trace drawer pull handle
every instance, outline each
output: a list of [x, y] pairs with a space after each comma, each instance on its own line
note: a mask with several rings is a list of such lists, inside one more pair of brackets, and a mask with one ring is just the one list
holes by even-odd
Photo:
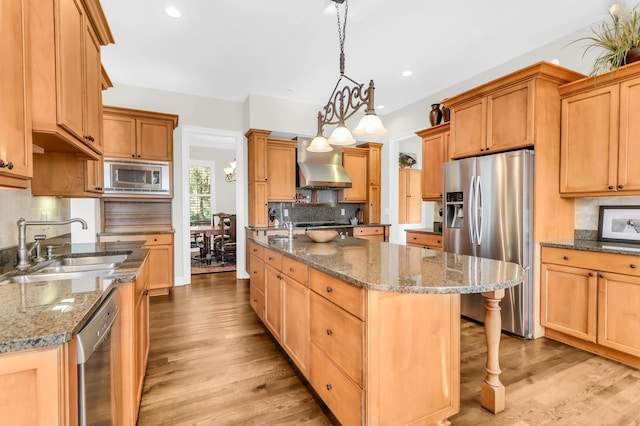
[[326, 291], [329, 293], [331, 293], [333, 290], [333, 288], [331, 287], [326, 287]]
[[635, 269], [636, 267], [636, 265], [634, 264], [630, 264], [630, 268]]
[[334, 332], [330, 329], [327, 329], [326, 331], [327, 335], [331, 336], [333, 333]]
[[594, 275], [593, 272], [589, 272], [588, 276], [591, 277], [595, 276]]
[[295, 268], [294, 267], [290, 267], [289, 270], [291, 272], [295, 272]]
[[606, 276], [604, 274], [600, 273], [599, 276], [600, 278], [604, 278]]
[[327, 384], [326, 387], [326, 388], [328, 391], [332, 390], [332, 386], [331, 384]]
[[569, 260], [569, 257], [567, 256], [563, 256], [564, 261], [565, 260]]

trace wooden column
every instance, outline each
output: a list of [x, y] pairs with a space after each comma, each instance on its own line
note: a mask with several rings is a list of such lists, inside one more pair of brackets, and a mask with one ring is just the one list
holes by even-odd
[[499, 304], [505, 293], [504, 289], [491, 292], [484, 292], [482, 294], [486, 301], [485, 312], [485, 330], [487, 345], [487, 360], [486, 369], [487, 375], [481, 387], [481, 405], [491, 412], [495, 414], [502, 412], [505, 408], [505, 388], [499, 378], [501, 371], [499, 365], [499, 349], [501, 333], [501, 309]]

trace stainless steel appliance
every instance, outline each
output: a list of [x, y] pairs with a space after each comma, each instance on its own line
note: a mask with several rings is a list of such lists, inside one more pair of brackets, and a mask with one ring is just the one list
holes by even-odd
[[138, 160], [131, 161], [116, 159], [104, 159], [104, 193], [113, 193], [143, 194], [164, 195], [169, 195], [171, 191], [171, 168], [169, 162], [158, 162]]
[[116, 293], [112, 291], [77, 336], [78, 390], [79, 426], [92, 425], [109, 425], [118, 423], [113, 421], [114, 414], [112, 410], [113, 405], [112, 400], [113, 391], [111, 387], [111, 374], [112, 368], [111, 363], [114, 355], [111, 354], [111, 329], [117, 317], [119, 309]]
[[[532, 215], [533, 189], [533, 151], [529, 149], [464, 159], [444, 163], [444, 212], [443, 247], [444, 251], [518, 263], [525, 269], [524, 283], [508, 289], [501, 303], [503, 330], [528, 338], [532, 338], [533, 318], [532, 260], [533, 254]], [[461, 312], [464, 316], [484, 322], [484, 300], [480, 294], [462, 295]]]

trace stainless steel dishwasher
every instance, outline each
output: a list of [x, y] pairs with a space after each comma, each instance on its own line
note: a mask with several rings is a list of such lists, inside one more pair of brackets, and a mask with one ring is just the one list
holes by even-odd
[[111, 329], [117, 317], [119, 310], [117, 295], [116, 291], [111, 291], [85, 326], [77, 336], [78, 392], [79, 425], [83, 426], [94, 425], [112, 425], [114, 416], [112, 398], [113, 393], [111, 384], [112, 362], [113, 357], [111, 353]]

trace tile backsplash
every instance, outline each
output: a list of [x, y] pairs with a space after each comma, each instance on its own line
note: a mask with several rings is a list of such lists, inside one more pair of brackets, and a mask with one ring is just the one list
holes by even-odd
[[599, 197], [577, 198], [575, 208], [575, 229], [584, 230], [593, 230], [597, 231], [599, 218], [599, 206], [618, 205], [640, 205], [640, 197], [636, 196], [621, 196], [615, 197]]
[[[30, 190], [0, 189], [0, 196], [3, 200], [0, 204], [0, 249], [17, 246], [18, 242], [18, 231], [16, 223], [19, 218], [23, 217], [28, 220], [66, 220], [70, 218], [70, 200], [66, 198], [35, 196], [31, 195]], [[48, 238], [59, 235], [70, 233], [70, 225], [64, 226], [37, 226], [27, 227], [27, 243], [33, 242], [33, 236], [37, 234], [45, 234]]]

